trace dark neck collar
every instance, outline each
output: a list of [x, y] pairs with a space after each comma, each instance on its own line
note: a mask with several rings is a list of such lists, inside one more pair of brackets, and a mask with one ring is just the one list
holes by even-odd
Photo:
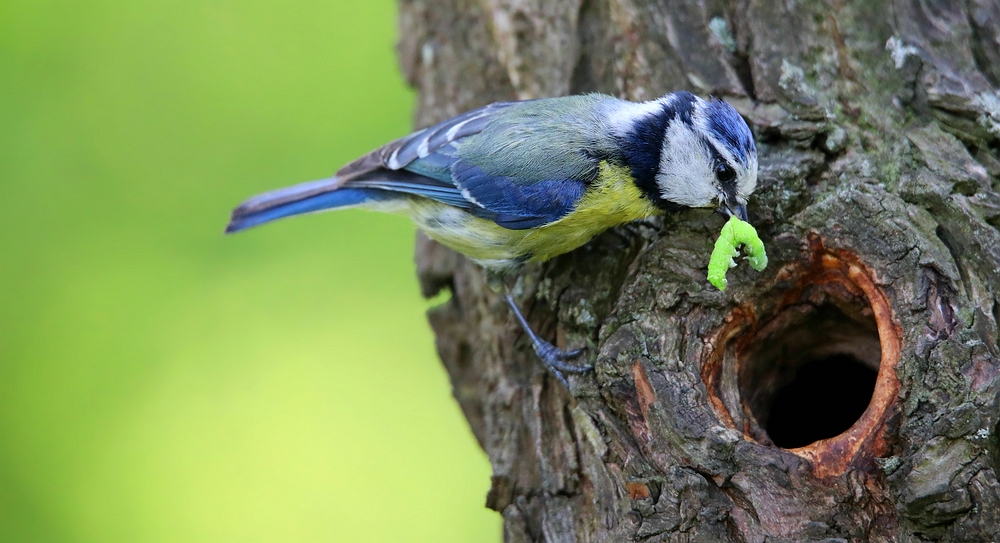
[[683, 206], [663, 199], [656, 180], [659, 169], [666, 131], [672, 122], [684, 122], [690, 124], [695, 100], [694, 96], [686, 92], [680, 92], [675, 94], [670, 103], [664, 105], [660, 110], [636, 120], [634, 124], [619, 140], [623, 162], [630, 170], [636, 185], [644, 195], [657, 207], [669, 212], [680, 210]]

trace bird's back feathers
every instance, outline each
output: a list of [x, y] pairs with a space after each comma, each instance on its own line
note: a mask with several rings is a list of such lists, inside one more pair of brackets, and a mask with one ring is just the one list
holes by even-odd
[[[342, 167], [333, 178], [306, 183], [256, 196], [235, 209], [227, 232], [233, 232], [299, 213], [318, 211], [321, 203], [331, 203], [330, 209], [342, 207], [349, 198], [324, 198], [323, 194], [350, 189], [382, 192], [379, 202], [389, 198], [423, 197], [452, 206], [510, 229], [526, 229], [555, 221], [569, 213], [597, 173], [598, 162], [612, 152], [614, 142], [610, 137], [594, 138], [591, 134], [608, 132], [592, 125], [608, 122], [599, 105], [604, 100], [620, 101], [600, 94], [519, 102], [496, 103], [463, 114], [385, 145]], [[592, 112], [580, 118], [580, 109]]]

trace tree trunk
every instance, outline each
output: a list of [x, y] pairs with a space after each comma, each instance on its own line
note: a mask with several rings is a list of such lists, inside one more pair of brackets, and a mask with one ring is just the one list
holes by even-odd
[[1000, 3], [996, 0], [670, 0], [401, 0], [401, 61], [407, 78], [420, 91], [416, 123], [422, 126], [493, 101], [598, 91], [641, 101], [681, 88], [726, 99], [747, 118], [757, 137], [761, 168], [749, 215], [766, 245], [771, 265], [761, 274], [743, 264], [730, 272], [729, 290], [720, 293], [705, 282], [708, 257], [724, 218], [703, 210], [665, 216], [660, 230], [645, 226], [606, 233], [579, 250], [522, 272], [515, 294], [535, 328], [563, 348], [582, 347], [595, 372], [571, 377], [569, 391], [547, 373], [504, 304], [475, 264], [424, 238], [418, 243], [417, 260], [425, 296], [449, 288], [452, 298], [429, 312], [440, 352], [462, 409], [494, 469], [487, 505], [503, 514], [508, 541], [1000, 541], [999, 426], [1000, 414], [1000, 93]]

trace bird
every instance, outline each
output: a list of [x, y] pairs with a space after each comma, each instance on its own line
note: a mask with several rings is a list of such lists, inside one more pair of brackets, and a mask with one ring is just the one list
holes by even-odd
[[[233, 210], [225, 233], [233, 233], [293, 215], [356, 207], [407, 215], [427, 236], [479, 263], [491, 278], [512, 277], [525, 263], [544, 261], [577, 248], [611, 227], [689, 208], [712, 208], [747, 221], [747, 201], [757, 186], [757, 152], [752, 132], [734, 107], [722, 100], [678, 90], [651, 101], [635, 102], [598, 93], [489, 104], [402, 137], [368, 153], [340, 168], [332, 177], [271, 191], [248, 199]], [[569, 387], [563, 372], [580, 373], [592, 367], [569, 362], [583, 350], [563, 351], [541, 337], [532, 329], [508, 291], [503, 297], [541, 359], [555, 376]]]

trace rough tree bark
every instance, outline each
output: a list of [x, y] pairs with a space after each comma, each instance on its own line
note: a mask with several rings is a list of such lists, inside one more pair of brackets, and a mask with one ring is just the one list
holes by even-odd
[[[571, 378], [570, 392], [546, 373], [508, 311], [473, 263], [425, 239], [418, 243], [417, 260], [425, 296], [449, 288], [451, 300], [429, 313], [456, 397], [494, 468], [487, 505], [503, 514], [505, 541], [999, 541], [1000, 537], [998, 422], [1000, 418], [1000, 152], [1000, 1], [981, 0], [400, 0], [401, 64], [420, 97], [416, 121], [421, 126], [493, 101], [598, 91], [642, 101], [679, 88], [725, 98], [744, 114], [759, 140], [760, 185], [749, 211], [766, 244], [772, 264], [760, 275], [744, 265], [730, 272], [730, 289], [720, 293], [704, 281], [708, 254], [724, 219], [696, 210], [663, 218], [662, 233], [647, 227], [605, 234], [573, 253], [524, 271], [516, 294], [537, 329], [563, 347], [583, 347], [596, 372]], [[836, 385], [844, 400], [825, 400], [818, 412], [836, 412], [858, 393], [872, 402], [847, 431], [807, 445], [777, 438], [777, 398], [801, 368], [820, 360], [877, 369], [874, 391], [856, 390], [853, 379]], [[814, 431], [810, 420], [782, 432]], [[792, 410], [812, 410], [808, 398]]]

